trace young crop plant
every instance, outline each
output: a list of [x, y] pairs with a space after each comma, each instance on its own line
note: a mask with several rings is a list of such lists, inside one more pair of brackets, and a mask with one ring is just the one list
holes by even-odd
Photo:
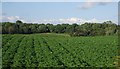
[[54, 34], [36, 34], [28, 35], [30, 34], [22, 35], [24, 34], [19, 35], [17, 34], [15, 35], [3, 35], [3, 43], [4, 43], [2, 48], [2, 66], [4, 67], [8, 67], [13, 68], [11, 67], [28, 68], [30, 67], [35, 68], [45, 68], [58, 67], [62, 68], [71, 67], [115, 67], [118, 65], [117, 62], [117, 60], [119, 60], [114, 58], [118, 56], [118, 41], [116, 36], [103, 36], [85, 37], [73, 37]]

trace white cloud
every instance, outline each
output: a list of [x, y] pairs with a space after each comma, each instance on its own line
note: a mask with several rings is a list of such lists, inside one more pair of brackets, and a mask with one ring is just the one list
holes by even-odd
[[6, 18], [11, 21], [18, 20], [19, 20], [19, 17], [17, 16], [11, 16]]
[[20, 19], [20, 17], [18, 16], [1, 16], [0, 19], [2, 21], [6, 21], [13, 22]]
[[16, 20], [20, 20], [25, 23], [38, 23], [42, 24], [40, 23], [48, 24], [46, 23], [59, 24], [66, 23], [71, 24], [75, 23], [80, 24], [82, 24], [86, 22], [93, 23], [102, 23], [106, 21], [109, 21], [107, 20], [99, 20], [95, 18], [89, 19], [89, 20], [81, 18], [71, 17], [73, 18], [67, 18], [53, 19], [42, 19], [36, 20], [38, 19], [32, 20], [28, 19], [30, 20], [21, 18], [18, 16], [2, 16], [1, 18], [0, 16], [0, 20], [2, 20], [4, 22], [16, 22]]
[[15, 21], [20, 20], [25, 23], [37, 23], [35, 20], [31, 21], [33, 20], [29, 20], [21, 18], [18, 16], [0, 16], [0, 21], [5, 22], [17, 22]]
[[81, 18], [77, 18], [73, 17], [72, 18], [68, 18], [64, 19], [66, 18], [62, 19], [64, 18], [56, 19], [49, 19], [45, 20], [47, 19], [39, 20], [38, 23], [42, 23], [47, 24], [47, 23], [58, 24], [66, 23], [71, 24], [75, 23], [80, 24], [84, 24], [85, 22], [92, 23], [102, 23], [106, 21], [109, 21], [107, 20], [99, 20], [95, 18], [93, 18], [89, 20]]
[[61, 23], [67, 23], [71, 24], [74, 23], [78, 23], [80, 19], [78, 18], [73, 17], [73, 18], [61, 19], [58, 20], [60, 24]]
[[95, 18], [89, 20], [81, 19], [82, 24], [83, 23], [87, 22], [90, 23], [101, 23], [105, 21], [109, 21], [107, 20], [99, 20]]
[[86, 0], [86, 2], [81, 6], [79, 7], [82, 9], [88, 9], [93, 7], [97, 5], [105, 5], [109, 3], [107, 2], [113, 2], [113, 0]]

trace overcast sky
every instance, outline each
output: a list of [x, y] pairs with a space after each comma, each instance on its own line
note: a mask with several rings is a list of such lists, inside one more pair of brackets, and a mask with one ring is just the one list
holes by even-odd
[[[2, 21], [6, 21], [15, 22], [17, 20], [22, 20], [24, 22], [42, 23], [51, 23], [55, 24], [62, 23], [71, 23], [69, 24], [76, 23], [81, 24], [85, 22], [103, 22], [109, 20], [113, 21], [113, 22], [117, 23], [118, 19], [118, 5], [117, 0], [107, 0], [101, 1], [103, 0], [98, 0], [97, 2], [94, 0], [86, 0], [84, 3], [84, 0], [81, 0], [81, 2], [55, 2], [52, 0], [50, 0], [54, 2], [48, 2], [45, 0], [46, 2], [11, 2], [14, 1], [16, 0], [12, 0], [11, 1], [10, 3], [10, 0], [4, 0], [2, 4], [2, 17], [0, 19], [2, 19]], [[94, 2], [89, 2], [89, 1], [93, 1]], [[67, 1], [69, 0], [65, 0], [63, 1]], [[37, 1], [37, 0], [33, 0], [35, 1]], [[40, 1], [42, 1], [42, 0], [38, 0]], [[17, 0], [18, 1], [20, 0]]]

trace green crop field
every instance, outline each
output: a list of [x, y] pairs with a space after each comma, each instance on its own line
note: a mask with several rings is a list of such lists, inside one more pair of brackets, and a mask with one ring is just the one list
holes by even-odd
[[61, 34], [51, 34], [47, 33], [49, 34], [26, 34], [28, 35], [22, 34], [13, 34], [15, 35], [6, 34], [2, 35], [2, 66], [5, 67], [113, 67], [117, 66], [118, 49], [117, 51], [118, 43], [118, 41], [117, 36], [106, 36], [82, 37], [70, 37], [69, 35]]

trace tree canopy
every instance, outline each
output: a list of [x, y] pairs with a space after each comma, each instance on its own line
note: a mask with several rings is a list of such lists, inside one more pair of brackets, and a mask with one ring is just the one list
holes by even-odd
[[32, 24], [26, 23], [21, 22], [23, 21], [18, 20], [14, 23], [8, 22], [2, 22], [2, 34], [26, 34], [41, 33], [66, 33], [71, 35], [72, 36], [88, 36], [103, 35], [117, 35], [118, 31], [118, 30], [120, 26], [115, 24], [110, 21], [107, 21], [103, 23], [85, 23], [81, 25], [75, 24], [75, 23], [71, 25], [69, 24], [60, 24], [54, 25], [49, 23], [47, 24], [34, 24], [30, 23]]

